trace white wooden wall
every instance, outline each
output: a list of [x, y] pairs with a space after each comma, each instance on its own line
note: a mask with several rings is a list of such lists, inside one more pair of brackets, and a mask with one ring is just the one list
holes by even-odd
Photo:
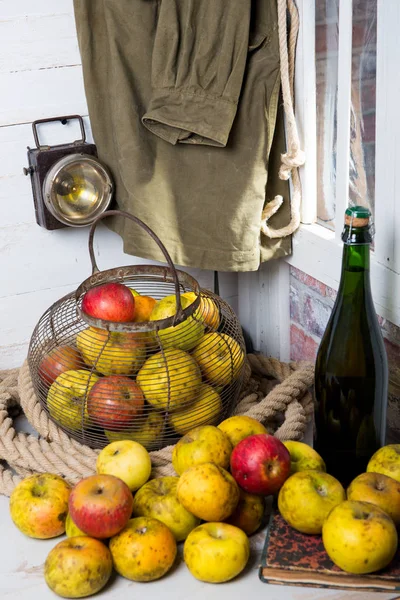
[[[69, 228], [51, 232], [40, 228], [35, 221], [30, 179], [22, 174], [22, 168], [27, 165], [26, 146], [34, 147], [31, 123], [36, 119], [69, 114], [80, 114], [85, 117], [89, 142], [91, 137], [71, 0], [0, 0], [0, 198], [1, 206], [0, 231], [0, 370], [20, 365], [26, 356], [31, 333], [39, 318], [51, 303], [77, 287], [80, 282], [90, 275], [90, 264], [87, 247], [88, 228], [78, 229]], [[108, 268], [122, 264], [145, 263], [149, 261], [123, 255], [121, 238], [105, 228], [99, 228], [95, 241], [99, 267]], [[45, 143], [60, 143], [79, 138], [77, 124], [52, 124], [38, 130]], [[236, 310], [237, 306], [237, 275], [232, 273], [220, 273], [220, 293]], [[189, 269], [203, 287], [213, 289], [213, 272]]]

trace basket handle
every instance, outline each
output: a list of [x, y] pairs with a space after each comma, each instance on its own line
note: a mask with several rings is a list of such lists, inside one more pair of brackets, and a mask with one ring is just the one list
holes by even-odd
[[183, 314], [180, 298], [180, 286], [177, 272], [170, 256], [166, 248], [153, 230], [149, 227], [141, 220], [128, 212], [119, 210], [110, 210], [104, 212], [97, 217], [93, 222], [90, 228], [88, 246], [89, 244], [89, 253], [92, 266], [92, 274], [99, 272], [99, 269], [96, 262], [93, 245], [93, 241], [95, 230], [100, 220], [109, 216], [120, 216], [128, 218], [144, 229], [156, 243], [162, 252], [171, 270], [175, 288], [176, 302], [176, 306], [175, 319], [182, 318]]

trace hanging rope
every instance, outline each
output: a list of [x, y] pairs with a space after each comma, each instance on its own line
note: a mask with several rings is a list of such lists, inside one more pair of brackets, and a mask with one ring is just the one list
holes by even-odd
[[[301, 148], [294, 112], [294, 90], [295, 54], [299, 25], [299, 17], [297, 8], [294, 0], [277, 0], [278, 12], [278, 27], [280, 62], [281, 81], [286, 127], [288, 151], [280, 156], [282, 162], [279, 173], [280, 179], [285, 180], [292, 179], [291, 216], [289, 224], [279, 229], [271, 229], [268, 224], [269, 219], [279, 209], [283, 202], [283, 197], [278, 195], [265, 206], [262, 215], [261, 232], [271, 238], [279, 238], [287, 236], [297, 230], [300, 224], [301, 194], [301, 184], [298, 169], [305, 161], [305, 155]], [[290, 23], [289, 39], [287, 36], [287, 10], [290, 15]]]
[[[92, 449], [72, 439], [51, 420], [39, 402], [35, 394], [27, 362], [19, 369], [0, 373], [0, 460], [6, 461], [7, 465], [0, 465], [0, 494], [10, 495], [16, 484], [23, 478], [34, 473], [50, 472], [61, 475], [72, 484], [94, 473], [99, 450]], [[283, 363], [275, 359], [259, 355], [249, 354], [243, 389], [239, 403], [236, 407], [235, 414], [245, 414], [263, 422], [268, 430], [281, 440], [292, 439], [298, 440], [302, 439], [313, 412], [313, 401], [309, 389], [313, 381], [313, 366], [309, 364]], [[175, 474], [171, 461], [173, 445], [150, 453], [153, 467], [152, 476], [157, 477]], [[14, 419], [22, 410], [39, 436], [15, 431]]]

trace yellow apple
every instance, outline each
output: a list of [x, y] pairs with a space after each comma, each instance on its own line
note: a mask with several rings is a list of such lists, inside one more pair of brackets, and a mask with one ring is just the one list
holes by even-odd
[[150, 477], [152, 465], [148, 451], [142, 445], [137, 442], [129, 440], [123, 440], [110, 443], [102, 449], [97, 458], [96, 465], [96, 470], [98, 474], [113, 475], [125, 482], [131, 491], [138, 490]]
[[233, 447], [234, 447], [242, 440], [251, 435], [264, 433], [264, 434], [268, 433], [267, 429], [257, 420], [244, 415], [237, 415], [228, 418], [221, 422], [217, 427], [227, 435]]
[[[204, 327], [201, 321], [197, 320], [194, 316], [189, 316], [186, 320], [176, 326], [160, 329], [152, 335], [154, 339], [160, 342], [163, 348], [178, 348], [182, 350], [188, 351], [194, 348], [204, 335]], [[176, 299], [175, 295], [171, 295], [158, 300], [151, 313], [150, 317], [150, 321], [161, 320], [176, 314]], [[191, 303], [190, 299], [181, 296], [181, 304], [182, 308], [187, 308]]]
[[177, 491], [178, 498], [181, 503], [186, 509], [197, 517], [205, 521], [222, 521], [228, 518], [234, 512], [239, 500], [239, 488], [236, 482], [230, 474], [224, 469], [212, 463], [204, 463], [192, 467], [186, 470], [180, 477], [178, 482]]
[[387, 513], [392, 518], [396, 525], [400, 525], [400, 483], [392, 478], [380, 473], [369, 472], [361, 474], [352, 481], [347, 490], [347, 499], [349, 500], [369, 502], [379, 507]]
[[122, 440], [130, 440], [135, 441], [143, 445], [146, 449], [150, 449], [156, 446], [162, 435], [164, 427], [164, 419], [161, 413], [151, 410], [153, 411], [148, 412], [146, 418], [137, 418], [137, 428], [131, 430], [113, 431], [105, 430], [105, 435], [110, 442]]
[[396, 528], [390, 516], [378, 507], [366, 502], [352, 501], [348, 500], [335, 507], [327, 517], [323, 526], [322, 537], [325, 550], [333, 562], [342, 569], [350, 573], [359, 574], [371, 573], [382, 569], [390, 563], [394, 556], [397, 549], [398, 538]]
[[237, 341], [227, 334], [215, 332], [206, 334], [194, 349], [193, 356], [199, 365], [203, 375], [207, 381], [215, 385], [229, 385], [239, 376], [244, 362], [244, 353]]
[[400, 444], [390, 444], [378, 449], [371, 458], [367, 466], [367, 472], [372, 472], [381, 473], [390, 477], [400, 482]]
[[172, 463], [176, 472], [180, 475], [187, 469], [195, 465], [206, 463], [213, 463], [226, 469], [229, 468], [230, 457], [232, 452], [232, 447], [228, 438], [225, 434], [216, 427], [212, 426], [195, 427], [182, 437], [173, 448], [172, 457]]
[[12, 520], [21, 532], [30, 537], [40, 539], [49, 539], [65, 533], [65, 523], [68, 511], [68, 502], [71, 489], [67, 482], [57, 475], [49, 473], [31, 475], [23, 480], [14, 488], [10, 497], [10, 512]]
[[291, 474], [301, 471], [313, 470], [326, 472], [326, 466], [321, 456], [309, 445], [298, 441], [285, 441], [284, 444], [290, 453], [291, 463]]
[[201, 376], [199, 368], [192, 356], [182, 350], [175, 348], [167, 348], [162, 352], [156, 353], [148, 358], [138, 373], [136, 380], [143, 392], [148, 402], [156, 409], [173, 411], [183, 407], [196, 399], [201, 382]]
[[[211, 331], [215, 331], [218, 329], [220, 322], [220, 316], [219, 309], [216, 303], [212, 298], [205, 295], [202, 292], [200, 295], [200, 304], [193, 316], [203, 322], [206, 327]], [[190, 303], [192, 303], [196, 300], [197, 296], [194, 292], [185, 292], [180, 296], [182, 296], [190, 300]]]
[[299, 531], [308, 534], [320, 534], [322, 530], [322, 524], [331, 510], [346, 499], [345, 491], [339, 481], [325, 472], [313, 471], [301, 471], [290, 476], [280, 489], [278, 499], [278, 507], [282, 516], [290, 526]]
[[178, 499], [177, 492], [178, 477], [167, 476], [154, 479], [149, 481], [140, 488], [134, 497], [133, 510], [133, 516], [137, 517], [141, 516], [152, 517], [162, 521], [173, 533], [177, 542], [183, 541], [192, 530], [200, 524], [200, 520], [185, 509]]
[[134, 581], [152, 581], [158, 579], [167, 573], [174, 563], [177, 552], [177, 545], [173, 535], [166, 525], [157, 519], [146, 517], [138, 517], [129, 520], [125, 528], [119, 533], [111, 538], [109, 547], [112, 555], [115, 570], [124, 577]]
[[52, 418], [56, 420], [59, 424], [72, 430], [80, 430], [88, 425], [90, 420], [87, 409], [87, 398], [90, 391], [94, 385], [100, 378], [89, 371], [81, 370], [70, 370], [60, 374], [50, 388], [47, 397], [47, 407]]
[[104, 375], [132, 375], [136, 373], [145, 361], [147, 348], [146, 341], [146, 336], [134, 333], [116, 332], [109, 332], [106, 330], [90, 327], [78, 333], [76, 341], [77, 346], [81, 353], [86, 364], [95, 369]]
[[71, 517], [70, 513], [68, 513], [66, 518], [65, 527], [65, 532], [67, 536], [67, 537], [86, 536], [86, 534], [76, 526]]
[[222, 583], [230, 580], [237, 576], [245, 567], [248, 561], [250, 553], [249, 541], [245, 533], [235, 526], [224, 523], [212, 522], [200, 525], [190, 533], [184, 544], [184, 559], [187, 566], [192, 575], [199, 580], [211, 583]]
[[171, 414], [169, 418], [169, 422], [174, 428], [176, 432], [182, 435], [186, 433], [195, 427], [199, 426], [216, 424], [221, 413], [222, 409], [222, 403], [220, 395], [208, 384], [201, 384], [198, 391], [197, 396], [195, 401], [187, 407]]
[[49, 588], [58, 595], [67, 598], [80, 598], [92, 595], [101, 590], [107, 584], [112, 572], [112, 560], [110, 552], [104, 544], [96, 539], [85, 536], [68, 538], [60, 542], [50, 551], [45, 562], [44, 572], [45, 580]]
[[132, 288], [129, 288], [131, 292], [134, 297], [140, 296], [140, 293], [136, 290]]
[[242, 530], [249, 536], [257, 531], [261, 525], [265, 509], [265, 502], [263, 497], [258, 495], [248, 493], [241, 489], [240, 490], [240, 495], [238, 504], [235, 511], [224, 521], [239, 528]]

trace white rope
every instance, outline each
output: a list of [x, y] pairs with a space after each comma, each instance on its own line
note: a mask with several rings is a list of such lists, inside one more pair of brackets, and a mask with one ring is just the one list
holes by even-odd
[[[283, 202], [283, 197], [278, 195], [265, 206], [262, 215], [261, 232], [271, 238], [280, 238], [292, 234], [300, 226], [301, 190], [301, 184], [298, 169], [305, 161], [305, 155], [301, 148], [294, 112], [294, 89], [295, 51], [299, 27], [299, 17], [297, 8], [294, 0], [277, 0], [278, 16], [278, 27], [281, 79], [283, 102], [285, 116], [288, 151], [280, 156], [282, 162], [279, 172], [280, 179], [285, 180], [292, 178], [291, 218], [289, 224], [279, 229], [271, 229], [268, 225], [268, 220], [279, 209]], [[291, 18], [291, 25], [289, 35], [289, 40], [287, 40], [287, 9]]]

